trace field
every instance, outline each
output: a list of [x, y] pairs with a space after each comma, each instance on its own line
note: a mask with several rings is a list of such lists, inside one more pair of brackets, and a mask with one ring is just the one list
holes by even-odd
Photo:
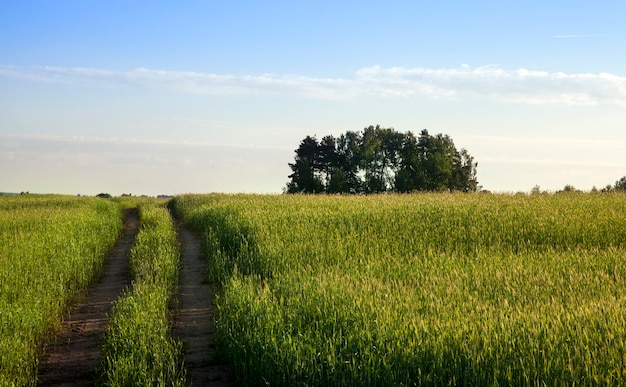
[[[208, 263], [208, 279], [217, 289], [217, 344], [220, 355], [227, 360], [234, 384], [311, 385], [500, 385], [626, 384], [626, 196], [620, 194], [570, 193], [549, 195], [435, 194], [353, 196], [182, 195], [168, 202], [171, 211], [201, 236]], [[121, 208], [131, 205], [140, 208], [140, 230], [129, 258], [133, 284], [115, 303], [106, 332], [100, 382], [105, 385], [184, 385], [185, 375], [183, 345], [168, 334], [177, 306], [175, 299], [180, 259], [174, 226], [163, 201], [132, 199], [128, 201], [57, 196], [0, 197], [0, 385], [32, 385], [36, 379], [38, 357], [61, 321], [68, 305], [99, 277], [104, 260], [121, 231]]]
[[130, 254], [130, 268], [134, 285], [119, 297], [111, 313], [103, 347], [104, 355], [97, 378], [101, 385], [183, 385], [185, 381], [180, 344], [169, 336], [170, 311], [177, 289], [179, 254], [174, 225], [163, 201], [149, 200], [105, 200], [98, 198], [29, 195], [22, 197], [0, 197], [0, 342], [0, 386], [23, 385], [34, 385], [37, 380], [38, 361], [67, 312], [67, 307], [85, 292], [88, 286], [99, 279], [105, 260], [122, 230], [122, 207], [138, 206], [141, 217], [141, 226]]
[[330, 385], [482, 385], [626, 384], [626, 198], [622, 195], [581, 194], [545, 195], [441, 195], [318, 196], [190, 195], [174, 199], [174, 209], [192, 227], [204, 234], [206, 252], [209, 256], [211, 279], [221, 285], [218, 325], [221, 349], [244, 383]]
[[45, 344], [51, 332], [58, 327], [69, 302], [86, 289], [89, 284], [98, 277], [104, 260], [117, 238], [121, 229], [121, 214], [119, 206], [115, 203], [94, 198], [78, 198], [62, 196], [29, 196], [25, 197], [0, 197], [0, 385], [30, 385], [36, 376], [38, 350]]

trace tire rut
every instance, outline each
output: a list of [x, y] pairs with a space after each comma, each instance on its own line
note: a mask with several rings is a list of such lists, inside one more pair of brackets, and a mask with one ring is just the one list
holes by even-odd
[[188, 384], [192, 386], [229, 386], [228, 373], [224, 363], [217, 357], [215, 343], [214, 305], [213, 307], [214, 291], [208, 280], [206, 260], [200, 252], [200, 242], [198, 237], [189, 230], [181, 226], [178, 230], [179, 240], [182, 246], [182, 262], [179, 283], [179, 312], [173, 328], [173, 335], [183, 342], [185, 367], [186, 367]]
[[100, 281], [89, 289], [85, 297], [81, 299], [79, 303], [70, 308], [69, 317], [63, 322], [60, 332], [47, 349], [46, 353], [39, 363], [38, 370], [38, 386], [94, 386], [97, 381], [97, 371], [101, 361], [101, 349], [108, 318], [107, 314], [111, 309], [115, 300], [130, 283], [128, 264], [130, 251], [138, 231], [139, 215], [137, 208], [124, 209], [124, 222], [123, 233], [116, 243], [109, 257], [105, 263]]

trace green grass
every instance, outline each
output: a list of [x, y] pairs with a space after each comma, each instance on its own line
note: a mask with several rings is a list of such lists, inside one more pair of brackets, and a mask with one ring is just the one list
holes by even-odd
[[222, 287], [218, 302], [219, 314], [217, 322], [220, 348], [243, 383], [290, 385], [504, 385], [626, 384], [626, 198], [622, 195], [578, 194], [556, 195], [425, 195], [343, 196], [186, 195], [174, 199], [174, 210], [191, 226], [204, 233], [205, 249], [211, 261], [211, 279]]
[[185, 375], [182, 359], [182, 344], [171, 338], [169, 325], [170, 307], [177, 290], [180, 257], [175, 229], [164, 202], [140, 201], [141, 226], [131, 253], [130, 264], [133, 280], [133, 287], [118, 299], [111, 313], [104, 349], [105, 357], [103, 364], [103, 384], [109, 386], [185, 386]]
[[30, 195], [17, 197], [0, 197], [0, 386], [11, 385], [30, 385], [36, 382], [37, 356], [53, 331], [59, 327], [68, 303], [83, 291], [100, 274], [103, 263], [121, 231], [121, 211], [116, 203], [102, 199], [44, 195]]

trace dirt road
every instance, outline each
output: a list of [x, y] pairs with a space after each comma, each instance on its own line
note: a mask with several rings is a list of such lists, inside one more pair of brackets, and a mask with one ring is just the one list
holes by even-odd
[[179, 239], [182, 246], [182, 266], [179, 283], [179, 295], [180, 309], [177, 320], [175, 321], [173, 335], [184, 342], [184, 359], [187, 372], [187, 380], [193, 386], [228, 386], [227, 370], [216, 354], [214, 342], [215, 338], [215, 333], [213, 299], [213, 288], [208, 282], [206, 259], [200, 253], [200, 243], [198, 237], [183, 227], [179, 227]]
[[[97, 381], [98, 369], [101, 365], [103, 336], [107, 326], [107, 313], [111, 310], [113, 303], [130, 283], [128, 268], [129, 255], [138, 231], [139, 217], [137, 208], [125, 209], [124, 232], [118, 241], [105, 265], [103, 274], [99, 282], [93, 286], [78, 304], [70, 308], [70, 312], [55, 340], [48, 348], [38, 367], [38, 386], [93, 386]], [[228, 386], [228, 373], [225, 366], [216, 355], [213, 299], [214, 297], [212, 286], [207, 282], [207, 262], [200, 252], [200, 243], [198, 237], [184, 227], [178, 229], [182, 252], [182, 264], [179, 283], [179, 310], [173, 328], [173, 335], [184, 343], [184, 360], [189, 384], [193, 386]]]
[[48, 348], [45, 356], [40, 361], [38, 369], [38, 386], [91, 386], [95, 384], [97, 376], [96, 372], [101, 360], [101, 346], [105, 329], [107, 325], [107, 314], [111, 309], [114, 301], [129, 284], [128, 262], [129, 254], [138, 230], [139, 217], [137, 207], [124, 210], [125, 216], [123, 233], [114, 247], [109, 258], [105, 264], [103, 274], [99, 282], [90, 288], [86, 296], [76, 305], [70, 308], [70, 315], [64, 322], [58, 336]]

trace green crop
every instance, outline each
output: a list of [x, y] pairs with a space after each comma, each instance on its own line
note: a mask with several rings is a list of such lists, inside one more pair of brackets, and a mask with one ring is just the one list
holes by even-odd
[[219, 347], [242, 383], [284, 385], [505, 385], [626, 384], [626, 201], [623, 195], [579, 194], [557, 195], [421, 194], [415, 195], [345, 196], [184, 195], [173, 200], [173, 210], [191, 226], [204, 233], [204, 248], [209, 258], [211, 279], [220, 286], [218, 325]]
[[140, 207], [141, 226], [131, 253], [130, 264], [134, 286], [117, 300], [110, 317], [104, 349], [105, 357], [103, 364], [103, 384], [111, 386], [168, 386], [185, 385], [185, 375], [182, 362], [182, 344], [171, 338], [169, 323], [170, 311], [169, 307], [173, 300], [177, 290], [180, 257], [176, 235], [171, 218], [163, 202], [141, 201]]
[[17, 197], [0, 197], [0, 385], [30, 385], [36, 382], [37, 356], [53, 331], [59, 327], [69, 302], [83, 291], [100, 274], [103, 263], [119, 234], [122, 228], [120, 207], [113, 202], [96, 198], [84, 198], [44, 195], [29, 195]]

